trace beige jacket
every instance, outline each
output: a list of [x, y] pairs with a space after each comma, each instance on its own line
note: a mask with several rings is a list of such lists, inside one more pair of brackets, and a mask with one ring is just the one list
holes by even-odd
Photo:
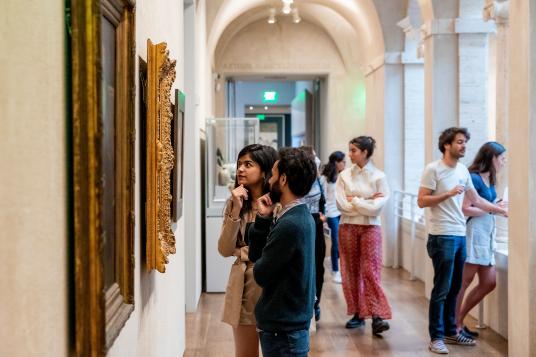
[[249, 261], [248, 255], [249, 249], [244, 240], [246, 225], [249, 222], [253, 222], [255, 218], [255, 212], [250, 212], [240, 219], [234, 221], [231, 215], [233, 205], [232, 200], [228, 200], [224, 213], [224, 218], [220, 235], [218, 242], [218, 250], [221, 255], [225, 257], [235, 256], [236, 259], [231, 269], [226, 290], [222, 321], [234, 326], [241, 325], [255, 325], [254, 308], [261, 293], [261, 289], [255, 282], [253, 278], [253, 263]]

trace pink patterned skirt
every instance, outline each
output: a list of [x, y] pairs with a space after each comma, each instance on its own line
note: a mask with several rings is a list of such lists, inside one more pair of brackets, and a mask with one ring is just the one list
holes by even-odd
[[339, 228], [339, 249], [343, 291], [347, 304], [347, 313], [351, 315], [358, 314], [360, 318], [379, 317], [383, 319], [391, 319], [391, 309], [381, 286], [382, 255], [381, 250], [382, 239], [380, 226], [369, 225], [341, 224]]

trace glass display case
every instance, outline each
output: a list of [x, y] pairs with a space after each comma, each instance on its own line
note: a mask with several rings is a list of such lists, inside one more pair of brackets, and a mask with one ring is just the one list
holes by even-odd
[[236, 167], [237, 155], [244, 146], [257, 143], [259, 139], [259, 119], [255, 118], [211, 118], [207, 120], [206, 130], [207, 140], [206, 160], [207, 168], [207, 216], [222, 216], [225, 203], [229, 196], [234, 186], [236, 175]]

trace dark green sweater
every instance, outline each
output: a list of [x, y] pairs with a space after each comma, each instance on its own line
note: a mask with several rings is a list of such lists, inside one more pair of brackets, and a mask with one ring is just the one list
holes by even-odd
[[314, 221], [306, 205], [302, 204], [289, 209], [276, 223], [272, 224], [272, 218], [265, 218], [257, 216], [255, 222], [248, 230], [249, 248], [249, 259], [255, 263], [254, 270], [254, 277], [258, 285], [262, 287], [262, 294], [255, 308], [255, 314], [258, 328], [262, 330], [272, 332], [308, 329], [312, 316], [315, 297], [315, 273], [314, 254], [315, 232]]

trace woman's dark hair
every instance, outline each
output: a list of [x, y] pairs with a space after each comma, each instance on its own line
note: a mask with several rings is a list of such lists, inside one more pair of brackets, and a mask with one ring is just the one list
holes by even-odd
[[340, 151], [336, 151], [331, 154], [330, 154], [328, 163], [324, 166], [322, 171], [322, 175], [326, 177], [328, 182], [332, 183], [336, 182], [336, 181], [338, 174], [336, 163], [343, 161], [345, 157], [344, 153]]
[[314, 159], [314, 148], [312, 146], [308, 145], [304, 145], [298, 148], [304, 150], [307, 154], [312, 156]]
[[[238, 160], [242, 157], [248, 154], [252, 160], [260, 166], [260, 169], [264, 176], [262, 187], [262, 193], [265, 194], [269, 192], [270, 186], [268, 182], [271, 176], [274, 163], [278, 160], [278, 152], [273, 147], [259, 144], [252, 144], [247, 146], [246, 146], [239, 152], [237, 162], [237, 170], [238, 168]], [[240, 215], [241, 216], [252, 209], [251, 199], [247, 200], [244, 200]], [[235, 179], [235, 188], [239, 186], [238, 181], [238, 176]]]
[[295, 195], [299, 197], [305, 196], [310, 190], [317, 176], [317, 170], [316, 165], [312, 156], [304, 150], [300, 148], [290, 148], [288, 147], [280, 149], [278, 166], [279, 176], [286, 175], [290, 191]]
[[459, 127], [452, 127], [447, 129], [446, 129], [441, 133], [439, 138], [438, 141], [438, 146], [440, 151], [444, 154], [445, 152], [445, 145], [452, 144], [457, 134], [463, 134], [466, 138], [467, 142], [470, 138], [470, 134], [467, 128]]
[[495, 185], [496, 181], [496, 172], [495, 168], [493, 164], [493, 158], [498, 156], [505, 152], [506, 150], [503, 145], [496, 142], [487, 142], [481, 146], [473, 162], [468, 169], [472, 173], [482, 173], [489, 172], [489, 181], [490, 185]]
[[354, 145], [362, 151], [367, 150], [367, 159], [371, 157], [374, 151], [376, 141], [371, 137], [369, 136], [360, 136], [351, 140], [349, 143], [350, 144]]

